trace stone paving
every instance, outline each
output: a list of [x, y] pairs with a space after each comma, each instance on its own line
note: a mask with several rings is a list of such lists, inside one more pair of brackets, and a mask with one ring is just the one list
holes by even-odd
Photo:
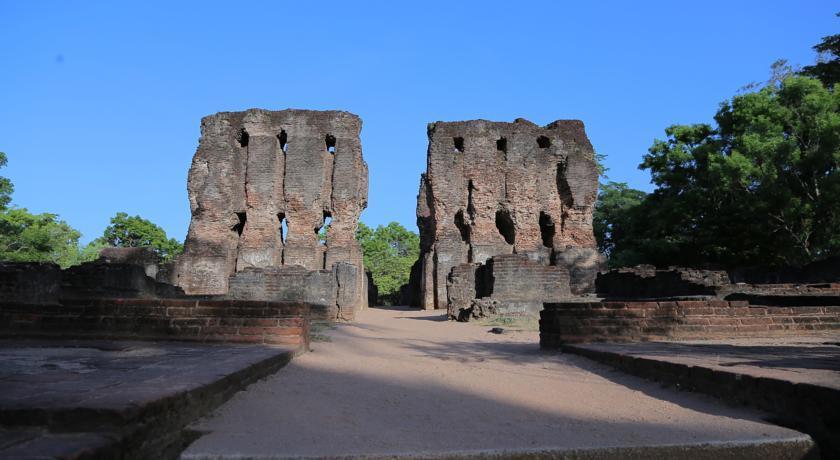
[[295, 347], [278, 347], [170, 342], [1, 340], [0, 348], [0, 457], [12, 456], [16, 453], [42, 454], [47, 456], [72, 455], [87, 451], [100, 452], [117, 442], [124, 448], [138, 450], [148, 449], [146, 436], [160, 437], [159, 430], [177, 434], [183, 425], [226, 400], [234, 392], [284, 365], [295, 353]]
[[184, 459], [322, 457], [441, 457], [500, 456], [526, 453], [533, 458], [576, 454], [580, 458], [802, 458], [812, 445], [807, 435], [763, 421], [764, 413], [744, 408], [734, 408], [708, 397], [672, 390], [579, 357], [555, 351], [540, 351], [536, 330], [488, 334], [490, 327], [445, 321], [444, 313], [402, 309], [371, 309], [362, 311], [356, 323], [339, 325], [312, 344], [313, 351], [300, 357], [278, 373], [248, 388], [191, 428], [206, 433], [181, 454]]
[[698, 341], [609, 344], [598, 344], [574, 345], [577, 347], [692, 366], [701, 366], [750, 376], [776, 379], [798, 383], [805, 383], [840, 390], [840, 334], [834, 333], [821, 336], [789, 337]]

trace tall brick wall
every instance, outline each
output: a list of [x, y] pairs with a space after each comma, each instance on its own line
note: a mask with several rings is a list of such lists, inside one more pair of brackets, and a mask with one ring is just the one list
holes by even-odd
[[410, 286], [416, 293], [404, 297], [428, 309], [443, 308], [447, 303], [446, 282], [452, 268], [464, 263], [482, 263], [491, 257], [504, 254], [526, 254], [542, 263], [564, 266], [573, 273], [572, 286], [576, 293], [590, 289], [602, 259], [598, 253], [592, 227], [592, 213], [597, 193], [598, 173], [593, 150], [584, 130], [583, 123], [577, 120], [559, 120], [542, 127], [521, 118], [511, 123], [477, 120], [458, 122], [436, 122], [428, 126], [429, 142], [426, 173], [422, 174], [417, 203], [417, 217], [421, 240], [420, 264]]
[[540, 326], [540, 342], [542, 347], [556, 347], [566, 343], [605, 341], [618, 342], [627, 341], [711, 339], [719, 338], [762, 337], [789, 334], [805, 334], [831, 330], [840, 330], [840, 299], [834, 299], [825, 305], [806, 307], [780, 307], [751, 305], [745, 301], [704, 300], [696, 301], [606, 302], [572, 303], [546, 303], [541, 313]]
[[[224, 112], [202, 118], [200, 141], [189, 172], [188, 188], [192, 217], [183, 255], [178, 258], [173, 275], [175, 282], [191, 295], [224, 295], [228, 293], [230, 277], [246, 269], [265, 269], [297, 265], [310, 270], [329, 270], [337, 263], [342, 262], [356, 266], [354, 309], [367, 307], [367, 281], [364, 275], [361, 250], [355, 237], [359, 216], [367, 204], [368, 170], [362, 156], [360, 133], [362, 123], [359, 117], [348, 112], [297, 110], [272, 111], [252, 109], [244, 112]], [[329, 220], [325, 241], [320, 241], [319, 232], [326, 227]]]

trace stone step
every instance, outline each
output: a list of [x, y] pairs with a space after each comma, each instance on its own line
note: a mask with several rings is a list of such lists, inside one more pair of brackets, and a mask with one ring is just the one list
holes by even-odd
[[29, 456], [61, 457], [58, 451], [69, 458], [84, 458], [79, 452], [98, 458], [112, 458], [114, 451], [129, 458], [170, 458], [180, 452], [189, 435], [182, 430], [189, 423], [219, 406], [248, 385], [275, 372], [287, 364], [303, 348], [295, 346], [269, 346], [156, 342], [61, 340], [32, 340], [0, 340], [0, 458], [13, 457], [23, 451]]
[[817, 441], [824, 458], [840, 458], [840, 376], [840, 347], [836, 346], [837, 337], [835, 333], [824, 337], [789, 337], [785, 339], [742, 339], [723, 341], [567, 344], [562, 346], [562, 351], [580, 355], [611, 366], [630, 374], [672, 385], [681, 390], [693, 391], [714, 396], [734, 405], [746, 405], [772, 414], [775, 423], [807, 433]]

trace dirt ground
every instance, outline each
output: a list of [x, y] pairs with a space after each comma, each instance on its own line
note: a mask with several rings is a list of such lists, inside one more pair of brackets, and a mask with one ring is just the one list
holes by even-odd
[[762, 414], [745, 409], [727, 407], [710, 398], [677, 391], [612, 370], [577, 356], [539, 350], [537, 332], [529, 329], [498, 334], [489, 333], [490, 325], [447, 322], [442, 313], [395, 308], [361, 311], [357, 321], [318, 332], [311, 352], [299, 357], [281, 371], [238, 394], [212, 416], [197, 423], [193, 428], [207, 433], [184, 451], [184, 458], [370, 455], [542, 449], [769, 441], [802, 438], [799, 433], [761, 421]]

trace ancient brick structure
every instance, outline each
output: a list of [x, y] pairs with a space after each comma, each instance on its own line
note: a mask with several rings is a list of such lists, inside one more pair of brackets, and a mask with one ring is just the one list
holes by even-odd
[[702, 296], [723, 297], [726, 293], [730, 292], [732, 287], [727, 272], [723, 271], [693, 269], [681, 267], [670, 267], [666, 269], [658, 269], [651, 265], [640, 265], [633, 267], [624, 267], [603, 272], [598, 274], [595, 283], [597, 294], [602, 297], [611, 298], [656, 298], [682, 296]]
[[[353, 308], [366, 306], [367, 281], [364, 275], [361, 250], [354, 237], [360, 213], [367, 205], [367, 167], [362, 158], [360, 139], [361, 119], [347, 112], [296, 110], [270, 111], [253, 109], [243, 112], [225, 112], [206, 117], [202, 120], [200, 141], [190, 169], [188, 187], [192, 218], [183, 254], [176, 263], [173, 280], [188, 294], [219, 295], [228, 293], [230, 278], [246, 269], [266, 269], [297, 265], [308, 270], [331, 270], [335, 263], [347, 263], [355, 269], [351, 282], [357, 295]], [[326, 226], [327, 230], [323, 239], [318, 235]], [[334, 279], [333, 286], [339, 290], [339, 279]]]
[[453, 267], [447, 280], [448, 315], [451, 319], [467, 320], [484, 316], [503, 317], [527, 316], [538, 317], [544, 302], [558, 302], [570, 296], [569, 272], [564, 266], [545, 265], [520, 254], [502, 254], [490, 258], [483, 264], [461, 264]]
[[835, 296], [811, 297], [811, 306], [775, 306], [770, 302], [753, 303], [744, 300], [730, 301], [713, 299], [685, 301], [662, 300], [656, 301], [588, 302], [547, 303], [541, 312], [540, 329], [540, 343], [543, 348], [557, 347], [567, 343], [606, 341], [613, 342], [667, 340], [715, 339], [748, 337], [771, 337], [781, 335], [806, 335], [840, 330], [840, 297]]
[[590, 290], [602, 258], [597, 251], [592, 226], [592, 213], [597, 193], [598, 172], [593, 149], [585, 133], [582, 122], [574, 120], [556, 121], [542, 128], [523, 119], [510, 123], [492, 122], [483, 120], [433, 123], [428, 126], [429, 141], [427, 171], [421, 179], [417, 210], [421, 241], [421, 258], [412, 277], [416, 282], [414, 299], [427, 309], [447, 306], [446, 280], [452, 268], [464, 263], [482, 263], [491, 257], [502, 254], [522, 254], [539, 263], [563, 266], [569, 271], [572, 292], [581, 293]]
[[37, 305], [0, 301], [0, 338], [25, 337], [142, 340], [167, 340], [209, 342], [279, 344], [297, 345], [308, 349], [310, 305], [299, 302], [274, 302], [233, 300], [173, 299], [86, 298], [82, 299], [62, 299], [59, 304]]

